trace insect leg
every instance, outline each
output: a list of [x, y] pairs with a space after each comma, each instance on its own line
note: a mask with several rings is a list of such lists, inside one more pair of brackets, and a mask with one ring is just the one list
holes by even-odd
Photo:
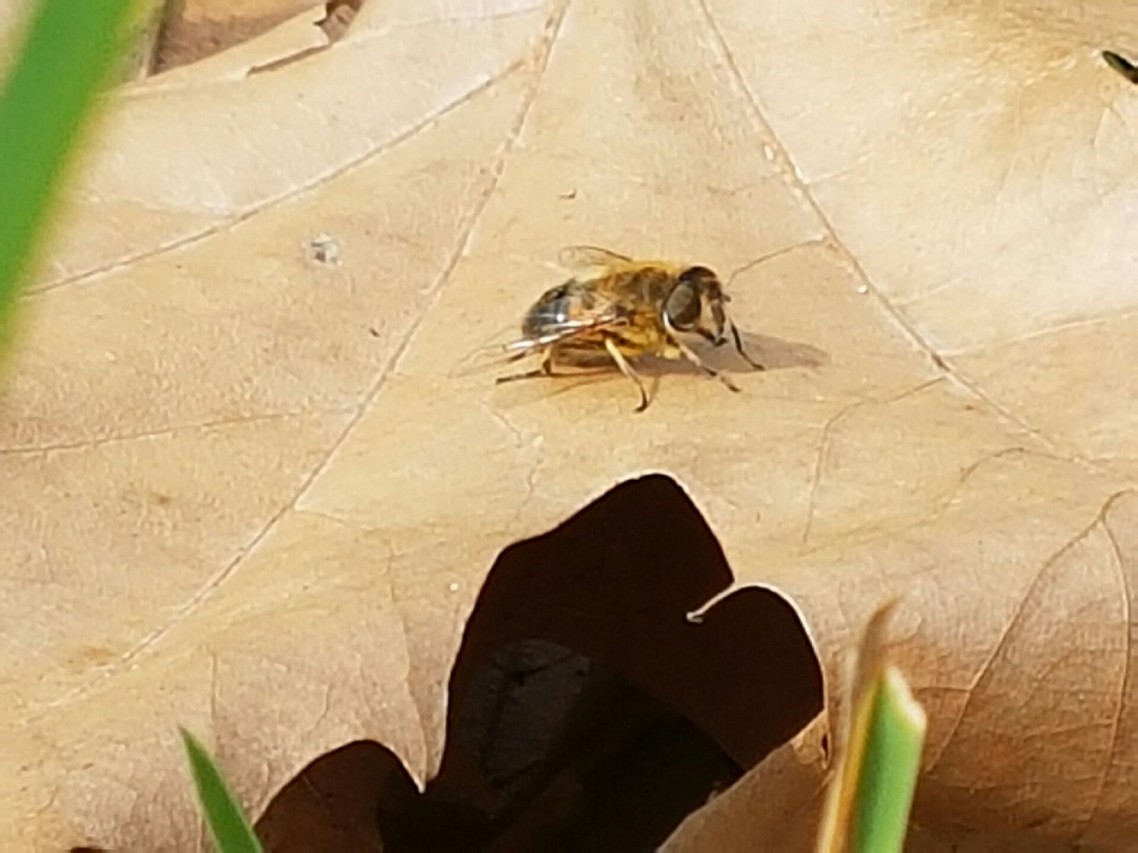
[[641, 400], [635, 412], [643, 412], [649, 404], [649, 399], [645, 390], [642, 380], [625, 358], [610, 337], [604, 337], [604, 346], [623, 374], [637, 385], [640, 394]]
[[751, 358], [745, 351], [742, 344], [741, 336], [735, 323], [729, 320], [729, 324], [731, 329], [735, 349], [744, 360], [756, 370], [766, 370], [765, 366]]
[[697, 354], [686, 345], [674, 338], [673, 342], [680, 350], [683, 355], [707, 375], [718, 380], [733, 392], [738, 392], [741, 390], [738, 386], [734, 384], [728, 376], [704, 364]]
[[695, 329], [696, 333], [715, 346], [721, 346], [726, 340], [701, 326]]
[[544, 378], [551, 375], [540, 368], [496, 378], [495, 384], [503, 384], [516, 381], [533, 378]]
[[502, 384], [515, 381], [532, 378], [553, 377], [557, 375], [553, 373], [552, 366], [552, 361], [553, 347], [548, 347], [543, 351], [541, 367], [535, 369], [502, 377], [496, 378], [496, 384]]
[[717, 379], [732, 391], [738, 392], [742, 389], [737, 386], [724, 374], [704, 364], [697, 354], [678, 337], [673, 326], [665, 313], [663, 318], [670, 342], [679, 350], [682, 355], [709, 376]]

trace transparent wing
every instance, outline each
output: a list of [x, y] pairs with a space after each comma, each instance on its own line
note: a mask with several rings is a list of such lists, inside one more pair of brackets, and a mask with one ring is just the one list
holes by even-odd
[[529, 337], [520, 337], [479, 347], [459, 361], [449, 373], [450, 378], [458, 378], [496, 370], [542, 352], [552, 345], [577, 341], [583, 344], [592, 336], [603, 330], [627, 325], [628, 319], [621, 315], [615, 305], [608, 305], [586, 318], [567, 320], [559, 324], [547, 326], [540, 335]]
[[558, 258], [559, 265], [569, 271], [592, 271], [601, 272], [610, 270], [614, 268], [634, 263], [631, 258], [599, 247], [586, 245], [575, 245], [563, 248], [559, 253]]
[[520, 338], [503, 343], [495, 343], [479, 347], [466, 355], [448, 371], [449, 378], [460, 378], [497, 370], [507, 365], [524, 359], [529, 356], [539, 352], [547, 345], [538, 339], [524, 339]]

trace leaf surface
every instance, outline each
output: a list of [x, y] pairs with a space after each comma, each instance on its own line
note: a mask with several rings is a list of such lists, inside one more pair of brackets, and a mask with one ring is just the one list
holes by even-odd
[[[322, 50], [317, 9], [245, 45], [122, 90], [27, 304], [0, 416], [0, 625], [5, 728], [25, 732], [0, 753], [0, 837], [8, 847], [78, 844], [179, 849], [205, 843], [181, 763], [178, 724], [200, 734], [253, 814], [312, 759], [351, 740], [373, 739], [390, 748], [419, 781], [435, 773], [443, 757], [448, 677], [484, 579], [503, 547], [550, 530], [621, 482], [653, 471], [669, 475], [690, 497], [722, 545], [736, 587], [772, 586], [795, 604], [829, 673], [882, 599], [899, 594], [894, 656], [930, 717], [915, 817], [921, 821], [1113, 844], [1138, 832], [1132, 800], [1136, 718], [1132, 605], [1138, 559], [1138, 400], [1130, 389], [1138, 342], [1134, 209], [1138, 196], [1138, 90], [1101, 60], [1138, 21], [1123, 5], [835, 3], [501, 3], [365, 4], [344, 38]], [[767, 371], [735, 374], [739, 395], [687, 371], [665, 372], [644, 415], [623, 377], [496, 386], [486, 377], [451, 378], [454, 362], [519, 317], [560, 274], [551, 263], [567, 244], [596, 244], [633, 256], [685, 258], [731, 275], [732, 312]], [[744, 827], [759, 814], [736, 806], [758, 796], [769, 820], [801, 818], [776, 802], [778, 772], [754, 773], [685, 827]], [[794, 791], [819, 791], [799, 774]]]

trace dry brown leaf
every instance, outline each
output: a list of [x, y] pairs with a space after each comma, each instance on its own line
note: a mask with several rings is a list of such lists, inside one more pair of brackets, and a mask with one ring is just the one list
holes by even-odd
[[[881, 599], [899, 594], [896, 656], [929, 714], [928, 760], [914, 816], [923, 823], [1119, 846], [1138, 833], [1132, 588], [1138, 563], [1138, 439], [1131, 367], [1138, 357], [1136, 88], [1102, 61], [1100, 49], [1137, 50], [1138, 11], [1124, 3], [791, 3], [407, 2], [365, 4], [343, 40], [320, 52], [319, 10], [259, 40], [123, 91], [25, 311], [24, 335], [8, 369], [0, 430], [4, 725], [10, 736], [0, 757], [0, 842], [5, 849], [57, 849], [69, 843], [179, 850], [203, 843], [175, 730], [185, 724], [210, 744], [247, 804], [257, 812], [309, 761], [354, 739], [382, 742], [422, 781], [443, 762], [447, 680], [484, 579], [503, 547], [551, 529], [620, 482], [656, 470], [677, 480], [721, 542], [736, 585], [777, 587], [803, 616], [828, 670]], [[564, 243], [697, 260], [731, 273], [734, 314], [772, 370], [739, 376], [740, 395], [686, 373], [663, 375], [652, 408], [634, 417], [635, 391], [622, 379], [495, 388], [486, 378], [448, 379], [455, 359], [513, 321], [557, 274], [548, 263]], [[778, 772], [756, 772], [713, 805], [719, 849], [747, 849], [746, 802], [791, 821], [802, 813], [776, 802]], [[708, 700], [692, 712], [740, 761], [770, 748], [741, 735], [737, 704]], [[696, 609], [730, 580], [719, 566], [694, 586], [678, 578], [673, 605]], [[592, 575], [579, 596], [611, 611], [629, 604]], [[782, 606], [763, 598], [773, 637], [795, 634]], [[698, 627], [683, 623], [669, 649], [695, 648]]]

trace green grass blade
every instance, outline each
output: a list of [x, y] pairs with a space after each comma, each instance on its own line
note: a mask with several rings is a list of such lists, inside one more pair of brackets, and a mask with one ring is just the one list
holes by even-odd
[[899, 853], [903, 850], [920, 764], [926, 726], [925, 712], [913, 699], [903, 676], [894, 667], [886, 667], [872, 706], [862, 768], [854, 800], [851, 850], [855, 853]]
[[0, 91], [0, 344], [4, 339], [17, 291], [32, 261], [65, 172], [85, 128], [94, 113], [100, 92], [113, 75], [126, 46], [125, 36], [137, 4], [131, 0], [43, 0], [31, 13], [24, 43]]
[[222, 853], [261, 853], [262, 848], [242, 810], [204, 747], [186, 729], [180, 729], [184, 745], [191, 767], [200, 806], [217, 848]]
[[912, 804], [918, 776], [926, 728], [925, 710], [913, 699], [904, 676], [889, 661], [886, 639], [886, 625], [897, 603], [894, 599], [878, 608], [869, 618], [849, 674], [838, 741], [838, 761], [819, 828], [818, 853], [902, 853]]

